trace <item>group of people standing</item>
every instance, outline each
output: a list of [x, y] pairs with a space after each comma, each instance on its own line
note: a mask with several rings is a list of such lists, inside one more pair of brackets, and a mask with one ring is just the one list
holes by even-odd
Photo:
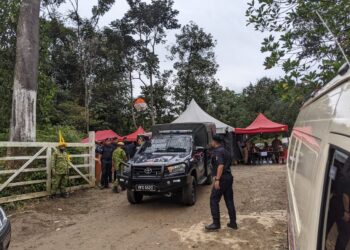
[[[121, 174], [123, 171], [123, 162], [126, 162], [134, 156], [137, 150], [137, 147], [143, 144], [143, 138], [139, 138], [138, 142], [129, 142], [126, 140], [121, 141], [110, 139], [105, 140], [96, 144], [96, 149], [97, 159], [100, 163], [102, 170], [100, 189], [109, 188], [109, 183], [113, 183], [113, 191], [119, 192], [119, 184], [117, 174]], [[57, 147], [57, 150], [52, 154], [51, 173], [52, 177], [51, 194], [51, 198], [60, 197], [68, 197], [70, 193], [66, 190], [69, 185], [69, 169], [70, 161], [69, 156], [66, 151], [67, 145], [65, 142], [60, 142]]]
[[256, 146], [256, 144], [249, 141], [245, 142], [241, 145], [240, 145], [243, 157], [244, 164], [249, 165], [253, 165], [260, 164], [265, 161], [268, 163], [271, 162], [278, 164], [279, 162], [280, 157], [284, 150], [282, 142], [278, 137], [276, 134], [275, 138], [270, 145], [266, 142], [264, 142], [264, 144], [263, 148], [260, 148]]
[[109, 188], [111, 183], [113, 184], [113, 192], [119, 192], [119, 184], [118, 180], [117, 175], [122, 173], [124, 164], [135, 155], [138, 146], [143, 143], [143, 139], [141, 138], [136, 142], [129, 142], [126, 140], [120, 141], [112, 139], [108, 139], [102, 142], [100, 142], [96, 145], [96, 149], [97, 159], [99, 161], [102, 170], [100, 186], [101, 189]]

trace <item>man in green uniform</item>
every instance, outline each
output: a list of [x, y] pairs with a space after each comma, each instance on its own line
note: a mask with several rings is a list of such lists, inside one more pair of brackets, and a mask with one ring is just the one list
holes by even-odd
[[52, 186], [51, 193], [52, 197], [57, 197], [55, 196], [60, 195], [64, 197], [68, 197], [69, 194], [67, 193], [66, 188], [68, 185], [68, 178], [69, 160], [68, 156], [66, 152], [66, 148], [67, 146], [65, 142], [60, 142], [58, 145], [58, 151], [57, 151], [53, 154], [52, 161]]
[[126, 162], [128, 159], [126, 153], [123, 148], [124, 147], [124, 143], [123, 142], [119, 142], [118, 141], [116, 151], [115, 149], [112, 156], [113, 168], [115, 172], [115, 181], [113, 185], [113, 190], [111, 191], [119, 193], [119, 181], [116, 175], [119, 174], [119, 175], [123, 173], [123, 166], [122, 162]]

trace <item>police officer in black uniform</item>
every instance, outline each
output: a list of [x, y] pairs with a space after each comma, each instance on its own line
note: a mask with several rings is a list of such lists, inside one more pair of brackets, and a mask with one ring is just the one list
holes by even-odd
[[234, 230], [238, 229], [236, 221], [236, 212], [233, 197], [233, 177], [231, 173], [231, 165], [232, 161], [231, 157], [229, 153], [223, 146], [223, 138], [217, 135], [214, 135], [212, 143], [212, 147], [214, 148], [212, 154], [212, 171], [214, 178], [214, 185], [211, 193], [210, 200], [210, 205], [213, 222], [212, 224], [205, 226], [205, 229], [211, 231], [220, 229], [221, 226], [220, 221], [220, 214], [219, 203], [223, 195], [229, 215], [231, 221], [226, 225]]
[[101, 189], [108, 188], [109, 188], [109, 182], [112, 182], [112, 156], [114, 149], [115, 151], [115, 147], [112, 143], [113, 140], [111, 139], [107, 139], [104, 144], [101, 151], [100, 150], [101, 155], [102, 167], [101, 188]]

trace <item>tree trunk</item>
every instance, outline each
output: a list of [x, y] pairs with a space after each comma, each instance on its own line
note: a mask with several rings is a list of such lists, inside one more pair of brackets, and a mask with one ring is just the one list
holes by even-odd
[[156, 121], [155, 120], [155, 116], [154, 103], [154, 99], [153, 82], [153, 75], [151, 72], [150, 77], [150, 101], [151, 101], [150, 105], [151, 113], [152, 125], [155, 125]]
[[133, 94], [133, 88], [132, 77], [132, 73], [133, 72], [129, 71], [129, 78], [131, 99], [131, 108], [132, 114], [133, 124], [136, 130], [137, 128], [135, 113], [133, 103], [134, 99]]
[[40, 0], [22, 0], [17, 28], [16, 61], [14, 79], [12, 106], [12, 113], [10, 131], [10, 141], [36, 141], [36, 103], [37, 99], [39, 51], [39, 26]]
[[[150, 102], [151, 115], [152, 125], [155, 125], [156, 123], [155, 115], [154, 102], [154, 97], [153, 80], [153, 69], [152, 71], [153, 64], [150, 68], [150, 98], [151, 104]], [[155, 52], [155, 45], [153, 42], [152, 49], [152, 53], [154, 56]]]

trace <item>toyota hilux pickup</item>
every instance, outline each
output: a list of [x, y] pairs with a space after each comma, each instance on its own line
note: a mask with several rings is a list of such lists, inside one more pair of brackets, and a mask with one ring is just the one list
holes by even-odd
[[201, 184], [206, 184], [210, 185], [212, 183], [211, 164], [211, 160], [209, 151], [210, 143], [215, 132], [215, 125], [211, 123], [184, 123], [182, 124], [164, 124], [152, 126], [152, 138], [144, 143], [133, 158], [124, 166], [123, 173], [118, 176], [121, 186], [127, 190], [127, 195], [128, 201], [132, 204], [140, 203], [144, 196], [153, 195], [164, 195], [168, 197], [180, 197], [184, 205], [194, 205], [197, 197], [197, 186]]

